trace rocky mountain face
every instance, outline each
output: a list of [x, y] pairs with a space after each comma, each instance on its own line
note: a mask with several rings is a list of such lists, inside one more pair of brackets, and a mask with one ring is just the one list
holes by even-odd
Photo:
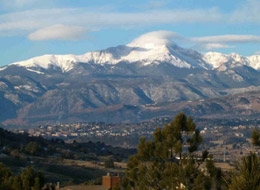
[[60, 122], [74, 122], [95, 121], [114, 122], [139, 121], [155, 117], [168, 116], [180, 111], [185, 111], [196, 117], [204, 117], [218, 115], [227, 115], [247, 113], [253, 115], [259, 113], [258, 104], [260, 100], [260, 56], [256, 55], [249, 57], [244, 57], [235, 53], [227, 55], [214, 52], [203, 54], [190, 49], [184, 49], [173, 43], [164, 39], [150, 39], [145, 35], [127, 45], [109, 48], [101, 51], [91, 52], [81, 55], [46, 55], [15, 63], [0, 68], [0, 121], [5, 124], [32, 125]]

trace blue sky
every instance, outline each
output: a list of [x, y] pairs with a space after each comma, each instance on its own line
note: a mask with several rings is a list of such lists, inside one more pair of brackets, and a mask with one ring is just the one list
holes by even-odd
[[18, 61], [45, 54], [82, 54], [90, 51], [99, 50], [114, 46], [127, 44], [141, 35], [149, 32], [161, 30], [170, 31], [176, 34], [176, 41], [179, 46], [196, 49], [201, 52], [216, 51], [226, 53], [236, 52], [245, 56], [256, 54], [260, 54], [260, 0], [185, 0], [130, 0], [90, 0], [92, 1], [83, 0], [0, 0], [0, 66], [2, 66]]

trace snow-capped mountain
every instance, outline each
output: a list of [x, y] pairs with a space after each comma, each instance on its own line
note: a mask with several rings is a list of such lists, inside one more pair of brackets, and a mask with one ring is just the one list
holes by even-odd
[[[142, 113], [151, 113], [155, 110], [163, 110], [163, 106], [171, 103], [203, 100], [211, 98], [218, 98], [226, 95], [255, 90], [259, 90], [260, 82], [260, 55], [255, 55], [247, 57], [235, 53], [223, 54], [215, 52], [201, 53], [191, 49], [182, 48], [172, 41], [172, 33], [161, 31], [159, 36], [157, 32], [149, 33], [141, 36], [128, 44], [109, 48], [104, 50], [91, 52], [81, 55], [44, 55], [8, 65], [0, 69], [0, 117], [0, 121], [11, 122], [14, 118], [16, 123], [21, 120], [27, 123], [56, 122], [56, 120], [73, 121], [114, 121], [150, 119], [154, 114], [143, 116]], [[163, 111], [158, 113], [167, 114]], [[151, 107], [156, 105], [156, 109]]]
[[80, 60], [74, 55], [42, 55], [44, 56], [40, 56], [29, 59], [25, 61], [17, 62], [10, 65], [15, 65], [27, 68], [38, 68], [36, 67], [47, 69], [51, 67], [56, 67], [60, 68], [63, 72], [66, 72], [70, 70], [74, 67], [74, 63], [78, 62]]
[[33, 69], [42, 68], [46, 69], [51, 68], [59, 68], [63, 72], [67, 72], [74, 68], [75, 64], [79, 62], [86, 63], [93, 63], [102, 65], [107, 64], [114, 65], [123, 62], [134, 63], [139, 62], [141, 66], [146, 66], [152, 64], [168, 63], [180, 68], [194, 68], [215, 69], [222, 66], [224, 64], [232, 64], [233, 66], [246, 65], [258, 70], [260, 69], [260, 56], [258, 55], [248, 57], [244, 57], [241, 55], [233, 53], [227, 55], [216, 52], [210, 52], [203, 54], [190, 49], [185, 49], [180, 47], [167, 38], [171, 33], [165, 31], [163, 35], [153, 32], [143, 35], [128, 44], [110, 48], [104, 50], [91, 52], [81, 55], [44, 55], [27, 60], [10, 64], [24, 67], [33, 70]]
[[241, 66], [247, 66], [251, 67], [256, 70], [259, 70], [260, 68], [260, 57], [259, 55], [255, 55], [247, 57], [234, 53], [228, 54], [224, 54], [216, 52], [208, 52], [203, 55], [203, 60], [207, 62], [209, 64], [215, 69], [224, 65], [224, 64], [228, 64], [230, 67]]
[[260, 55], [254, 55], [249, 57], [248, 56], [249, 63], [251, 67], [257, 70], [260, 70]]
[[50, 67], [58, 67], [64, 72], [70, 71], [74, 66], [76, 62], [91, 63], [100, 64], [102, 65], [107, 64], [111, 64], [115, 65], [121, 62], [129, 62], [127, 63], [140, 62], [144, 66], [152, 64], [158, 64], [161, 62], [166, 62], [180, 68], [202, 67], [206, 67], [206, 66], [199, 53], [191, 50], [187, 50], [180, 47], [168, 40], [162, 38], [154, 39], [154, 33], [150, 34], [147, 34], [140, 37], [128, 44], [99, 51], [89, 52], [83, 55], [46, 55], [33, 58], [25, 61], [14, 63], [12, 64], [22, 66], [28, 68], [36, 67], [40, 67], [46, 69]]

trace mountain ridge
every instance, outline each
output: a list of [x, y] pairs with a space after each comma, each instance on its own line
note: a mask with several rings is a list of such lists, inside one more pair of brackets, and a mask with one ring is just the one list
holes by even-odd
[[[163, 105], [172, 104], [176, 105], [182, 102], [205, 100], [209, 101], [215, 98], [224, 98], [230, 95], [252, 91], [260, 86], [260, 59], [258, 55], [246, 57], [234, 53], [227, 55], [214, 52], [203, 54], [191, 49], [181, 48], [166, 37], [171, 34], [165, 33], [166, 38], [156, 38], [157, 33], [143, 35], [127, 45], [112, 47], [99, 51], [91, 52], [81, 55], [47, 55], [33, 58], [26, 61], [11, 64], [0, 69], [0, 104], [4, 106], [0, 107], [0, 122], [11, 124], [17, 124], [29, 125], [47, 123], [85, 121], [107, 121], [111, 122], [138, 121], [149, 119], [149, 115], [141, 113], [150, 113], [151, 117], [155, 117], [154, 113], [158, 113], [158, 117], [173, 113], [175, 110], [165, 109]], [[213, 114], [210, 110], [211, 106], [204, 106], [207, 111], [202, 112]], [[179, 111], [189, 109], [183, 107]]]
[[[196, 66], [201, 66], [197, 63], [198, 64], [190, 64], [192, 58], [188, 57], [189, 61], [182, 61], [188, 58], [186, 56], [180, 55], [173, 57], [171, 56], [170, 52], [162, 51], [164, 49], [171, 51], [169, 47], [162, 47], [149, 52], [153, 57], [149, 59], [149, 55], [145, 58], [140, 58], [141, 54], [145, 54], [143, 53], [147, 50], [140, 50], [138, 47], [132, 48], [127, 47], [129, 46], [124, 46], [123, 49], [130, 49], [133, 51], [139, 49], [139, 53], [132, 53], [135, 55], [128, 54], [128, 56], [113, 55], [113, 51], [111, 54], [111, 49], [118, 53], [118, 52], [118, 48], [122, 49], [122, 46], [115, 47], [99, 51], [89, 52], [82, 55], [75, 55], [71, 54], [63, 55], [48, 54], [40, 56], [35, 57], [24, 61], [14, 62], [0, 69], [2, 70], [11, 65], [16, 65], [26, 67], [26, 68], [37, 67], [37, 66], [48, 70], [48, 66], [55, 66], [61, 68], [62, 72], [67, 72], [72, 69], [74, 64], [78, 62], [83, 62], [87, 63], [89, 62], [97, 64], [117, 64], [123, 61], [130, 62], [134, 62], [141, 61], [145, 65], [166, 61], [169, 62], [174, 62], [173, 64], [178, 67], [182, 67], [189, 68]], [[236, 62], [245, 65], [249, 66], [257, 70], [260, 70], [260, 55], [254, 55], [245, 57], [236, 53], [224, 54], [217, 52], [208, 52], [204, 54], [200, 54], [200, 53], [191, 49], [186, 49], [185, 48], [186, 52], [192, 51], [196, 54], [193, 58], [199, 59], [200, 64], [202, 62], [202, 66], [202, 67], [215, 69], [225, 63], [230, 62]], [[126, 50], [122, 50], [120, 53], [124, 52]], [[182, 56], [182, 59], [178, 58]], [[240, 60], [237, 60], [239, 56]], [[156, 53], [158, 55], [156, 58]], [[201, 55], [201, 57], [198, 56]]]
[[[179, 67], [191, 68], [194, 67], [202, 67], [208, 69], [215, 69], [227, 62], [238, 63], [249, 66], [257, 70], [260, 70], [260, 55], [254, 55], [245, 57], [236, 53], [224, 54], [216, 52], [208, 52], [203, 54], [191, 49], [184, 49], [165, 37], [172, 34], [165, 32], [163, 36], [158, 36], [157, 32], [151, 32], [143, 35], [126, 45], [122, 45], [105, 49], [104, 50], [88, 52], [82, 55], [72, 55], [74, 54], [61, 55], [49, 54], [36, 57], [23, 61], [16, 62], [9, 65], [15, 65], [26, 67], [26, 68], [39, 67], [46, 69], [50, 67], [59, 67], [63, 72], [67, 72], [71, 70], [77, 62], [92, 63], [104, 65], [105, 64], [117, 64], [121, 62], [127, 62], [131, 63], [136, 62], [141, 62], [142, 65], [157, 64], [160, 62], [167, 62]], [[2, 70], [9, 66], [8, 65], [0, 69]]]

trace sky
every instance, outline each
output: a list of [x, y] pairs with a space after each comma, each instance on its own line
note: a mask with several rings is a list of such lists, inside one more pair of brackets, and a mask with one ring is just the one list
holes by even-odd
[[79, 55], [91, 51], [100, 50], [121, 45], [125, 45], [142, 35], [150, 32], [157, 31], [162, 32], [167, 31], [172, 33], [172, 40], [182, 47], [195, 49], [200, 52], [216, 51], [227, 54], [234, 52], [247, 56], [255, 54], [260, 54], [260, 0], [254, 0], [156, 0], [109, 0], [23, 0], [0, 0], [0, 67], [15, 62], [46, 54], [75, 54]]

